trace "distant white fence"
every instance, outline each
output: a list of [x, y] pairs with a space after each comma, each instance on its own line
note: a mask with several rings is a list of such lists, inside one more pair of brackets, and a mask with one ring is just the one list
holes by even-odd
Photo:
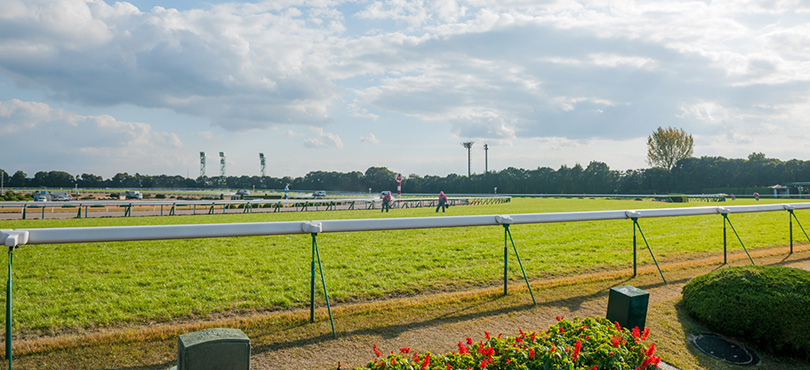
[[[184, 215], [264, 212], [357, 210], [381, 209], [382, 205], [381, 199], [371, 198], [311, 198], [309, 199], [258, 199], [234, 200], [87, 200], [42, 202], [30, 201], [16, 201], [0, 202], [0, 215], [7, 219], [17, 217], [24, 219], [38, 216], [42, 220], [49, 214], [52, 218], [56, 212], [61, 218], [70, 217], [129, 216], [141, 215], [145, 216]], [[496, 204], [510, 202], [511, 196], [463, 196], [447, 198], [449, 206]], [[392, 208], [409, 208], [436, 207], [438, 199], [434, 197], [429, 198], [408, 197], [392, 200]]]

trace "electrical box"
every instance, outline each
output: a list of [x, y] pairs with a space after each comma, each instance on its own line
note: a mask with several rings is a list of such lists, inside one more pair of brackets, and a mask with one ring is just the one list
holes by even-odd
[[241, 330], [228, 328], [213, 328], [185, 334], [178, 336], [178, 363], [170, 370], [219, 370], [223, 369], [234, 370], [249, 370], [250, 346], [250, 340]]
[[632, 286], [627, 285], [625, 286], [610, 288], [608, 305], [606, 318], [612, 322], [617, 322], [623, 327], [631, 329], [637, 326], [641, 330], [645, 329], [647, 311], [649, 300], [649, 293]]

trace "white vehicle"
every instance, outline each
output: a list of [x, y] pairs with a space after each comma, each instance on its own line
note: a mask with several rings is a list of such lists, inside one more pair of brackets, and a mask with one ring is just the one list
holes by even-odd
[[324, 191], [316, 191], [312, 194], [313, 198], [325, 198], [326, 196], [326, 192]]
[[125, 198], [128, 199], [141, 199], [143, 198], [142, 194], [138, 191], [126, 191], [125, 194]]
[[52, 201], [68, 201], [72, 200], [72, 196], [69, 194], [65, 192], [52, 192], [50, 193]]

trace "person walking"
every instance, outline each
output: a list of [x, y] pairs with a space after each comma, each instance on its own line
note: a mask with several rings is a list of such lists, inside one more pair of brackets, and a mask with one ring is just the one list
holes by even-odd
[[448, 206], [447, 202], [449, 201], [443, 191], [440, 191], [439, 197], [438, 200], [438, 205], [436, 209], [436, 213], [438, 213], [439, 209], [441, 208], [443, 213], [445, 210]]
[[383, 211], [388, 212], [390, 208], [390, 203], [392, 199], [391, 193], [387, 192], [384, 196], [382, 201], [382, 205], [381, 212], [382, 214]]

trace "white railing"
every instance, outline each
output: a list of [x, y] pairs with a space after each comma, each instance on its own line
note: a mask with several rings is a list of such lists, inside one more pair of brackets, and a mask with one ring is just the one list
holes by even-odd
[[399, 218], [273, 222], [181, 225], [55, 228], [44, 228], [0, 230], [0, 239], [7, 247], [15, 247], [20, 245], [152, 240], [298, 234], [366, 231], [485, 226], [508, 224], [528, 224], [609, 220], [639, 218], [668, 217], [782, 211], [798, 209], [810, 209], [810, 203], [781, 204], [717, 207], [696, 207], [661, 209], [598, 211], [501, 215], [455, 216]]

